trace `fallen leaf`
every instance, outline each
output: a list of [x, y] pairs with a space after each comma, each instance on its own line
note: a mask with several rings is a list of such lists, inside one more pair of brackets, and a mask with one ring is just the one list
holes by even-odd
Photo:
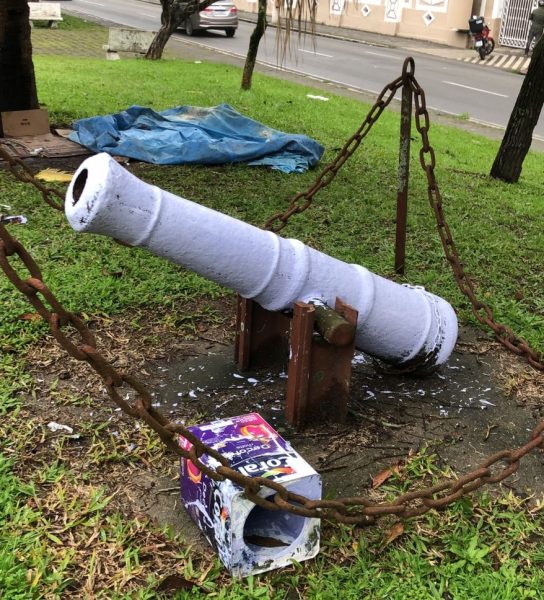
[[24, 313], [16, 317], [20, 320], [33, 321], [41, 319], [41, 316], [37, 313]]
[[383, 547], [387, 546], [404, 533], [404, 526], [402, 522], [398, 521], [389, 530], [384, 542]]
[[69, 173], [55, 169], [45, 169], [36, 174], [36, 178], [43, 181], [54, 182], [71, 182], [73, 175]]
[[400, 471], [399, 468], [399, 463], [395, 463], [394, 465], [383, 470], [378, 473], [372, 480], [372, 488], [376, 488], [382, 485], [386, 481], [394, 474], [398, 475]]

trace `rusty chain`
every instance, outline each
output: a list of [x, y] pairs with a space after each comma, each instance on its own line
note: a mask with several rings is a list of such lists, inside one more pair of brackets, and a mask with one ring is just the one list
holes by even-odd
[[[59, 211], [64, 211], [63, 204], [64, 198], [63, 194], [54, 188], [46, 186], [36, 179], [30, 169], [25, 165], [23, 161], [8, 150], [8, 144], [6, 140], [0, 140], [0, 159], [5, 161], [10, 171], [19, 181], [31, 184], [39, 190], [45, 202], [53, 208]], [[54, 200], [53, 195], [61, 201], [59, 202]]]
[[430, 119], [426, 106], [425, 93], [412, 74], [408, 79], [414, 95], [415, 108], [416, 128], [422, 138], [422, 146], [420, 150], [420, 164], [426, 175], [429, 201], [435, 215], [438, 230], [443, 248], [447, 259], [451, 266], [455, 279], [460, 290], [470, 301], [473, 314], [480, 323], [492, 329], [497, 340], [508, 349], [518, 355], [523, 355], [532, 367], [540, 371], [544, 371], [544, 363], [541, 356], [522, 338], [516, 335], [508, 326], [496, 322], [489, 306], [477, 298], [473, 282], [464, 269], [443, 212], [442, 198], [434, 172], [436, 161], [434, 149], [429, 142], [428, 133], [430, 126]]
[[288, 208], [271, 216], [264, 225], [264, 229], [277, 233], [283, 229], [292, 215], [302, 213], [311, 206], [315, 194], [331, 183], [344, 163], [350, 158], [370, 131], [385, 109], [392, 101], [396, 93], [403, 85], [403, 76], [400, 76], [383, 89], [361, 125], [357, 130], [347, 141], [334, 160], [322, 170], [312, 185], [304, 191], [296, 194], [290, 201]]
[[[520, 459], [536, 448], [544, 448], [544, 420], [535, 428], [530, 440], [518, 449], [500, 451], [483, 461], [476, 469], [454, 481], [446, 480], [433, 486], [405, 493], [390, 502], [371, 503], [366, 497], [349, 497], [330, 500], [314, 500], [289, 491], [279, 483], [260, 477], [248, 477], [231, 468], [228, 460], [214, 449], [204, 444], [183, 425], [170, 421], [152, 405], [152, 396], [146, 386], [129, 374], [120, 372], [98, 351], [95, 337], [80, 318], [64, 308], [43, 281], [40, 269], [24, 246], [9, 234], [5, 226], [0, 223], [0, 266], [13, 285], [20, 291], [48, 324], [53, 336], [69, 355], [78, 360], [87, 362], [100, 376], [112, 401], [128, 415], [142, 420], [157, 433], [165, 445], [176, 454], [191, 461], [200, 470], [215, 481], [228, 479], [242, 487], [247, 498], [261, 507], [272, 510], [284, 510], [303, 517], [320, 518], [347, 524], [367, 525], [386, 515], [395, 515], [404, 518], [420, 515], [433, 508], [439, 509], [486, 484], [499, 482], [517, 471]], [[18, 257], [31, 276], [23, 280], [8, 259], [12, 256]], [[272, 501], [261, 497], [258, 492], [266, 488], [276, 492]], [[132, 402], [119, 392], [127, 385], [136, 395]], [[191, 449], [183, 449], [178, 442], [180, 434], [192, 444]], [[200, 460], [205, 455], [217, 463], [215, 468]], [[73, 328], [70, 333], [63, 332], [62, 328], [69, 325]], [[79, 335], [80, 342], [72, 341], [72, 335]]]
[[[421, 515], [432, 508], [439, 509], [488, 483], [497, 483], [516, 472], [521, 459], [536, 448], [544, 448], [544, 421], [535, 427], [530, 440], [518, 449], [500, 451], [486, 459], [474, 470], [455, 481], [444, 481], [433, 486], [405, 493], [390, 502], [373, 503], [364, 497], [352, 497], [329, 500], [312, 500], [289, 491], [279, 484], [260, 477], [250, 478], [231, 468], [229, 461], [214, 449], [204, 444], [184, 426], [170, 421], [152, 406], [152, 396], [143, 384], [128, 374], [119, 372], [97, 349], [95, 337], [79, 317], [63, 308], [43, 281], [40, 269], [21, 243], [10, 235], [0, 221], [0, 266], [10, 281], [28, 300], [49, 325], [52, 334], [61, 346], [75, 359], [88, 362], [101, 377], [112, 401], [130, 416], [141, 419], [158, 434], [165, 445], [177, 455], [192, 461], [195, 466], [212, 479], [218, 481], [229, 479], [243, 488], [247, 497], [256, 504], [271, 510], [284, 510], [300, 516], [326, 519], [342, 523], [364, 525], [373, 523], [380, 517], [393, 514], [403, 518]], [[525, 354], [534, 367], [543, 368], [537, 354], [506, 327], [495, 322], [489, 307], [477, 300], [471, 281], [464, 271], [442, 211], [442, 200], [434, 174], [435, 154], [428, 140], [430, 122], [424, 92], [413, 75], [413, 59], [406, 59], [401, 76], [384, 88], [362, 125], [346, 143], [335, 160], [325, 168], [311, 187], [294, 197], [288, 209], [271, 217], [264, 227], [277, 232], [284, 228], [291, 216], [302, 212], [310, 206], [314, 195], [333, 180], [340, 168], [355, 151], [401, 86], [409, 83], [414, 93], [416, 108], [416, 127], [421, 136], [423, 144], [420, 154], [420, 162], [427, 176], [429, 199], [435, 214], [442, 243], [460, 289], [471, 301], [475, 315], [479, 321], [490, 326], [505, 346], [519, 354]], [[23, 163], [0, 147], [0, 154], [18, 179], [29, 182], [39, 189], [49, 205], [62, 210], [48, 195], [53, 194], [61, 198], [60, 193], [37, 182]], [[22, 280], [7, 258], [14, 255], [19, 258], [30, 274], [29, 278]], [[61, 329], [69, 324], [81, 338], [76, 344]], [[132, 403], [122, 397], [120, 391], [126, 385], [136, 394]], [[258, 495], [264, 487], [276, 492], [272, 502]], [[191, 449], [184, 449], [178, 444], [180, 434], [192, 444]], [[200, 459], [207, 456], [219, 465], [215, 468], [206, 464]]]
[[284, 228], [292, 215], [301, 213], [310, 207], [317, 192], [331, 183], [340, 168], [359, 146], [383, 111], [392, 101], [397, 91], [405, 85], [409, 85], [414, 93], [416, 128], [421, 137], [420, 164], [427, 177], [428, 187], [428, 197], [436, 219], [437, 227], [446, 258], [450, 264], [457, 284], [461, 292], [468, 298], [474, 315], [481, 324], [486, 325], [493, 331], [497, 340], [508, 349], [518, 355], [523, 355], [531, 366], [540, 371], [544, 371], [544, 363], [541, 355], [531, 348], [527, 341], [516, 335], [508, 326], [496, 322], [490, 307], [477, 298], [474, 285], [464, 269], [443, 212], [442, 198], [434, 172], [436, 164], [435, 152], [429, 141], [430, 117], [426, 107], [425, 94], [414, 75], [415, 66], [412, 58], [407, 58], [404, 63], [402, 75], [384, 88], [362, 124], [346, 143], [334, 160], [324, 168], [312, 185], [292, 198], [286, 210], [275, 214], [265, 223], [264, 228], [277, 233]]
[[[531, 348], [527, 341], [515, 334], [511, 328], [495, 321], [493, 313], [489, 306], [477, 298], [474, 285], [464, 269], [442, 209], [442, 198], [434, 172], [436, 164], [435, 152], [429, 141], [430, 118], [426, 107], [425, 94], [414, 76], [415, 66], [412, 58], [407, 58], [404, 62], [402, 75], [384, 87], [359, 128], [347, 141], [334, 160], [322, 170], [312, 185], [304, 191], [298, 193], [290, 200], [288, 208], [271, 216], [263, 226], [267, 230], [277, 233], [286, 226], [291, 216], [302, 213], [312, 205], [314, 195], [332, 182], [339, 170], [357, 149], [386, 108], [393, 100], [397, 91], [405, 85], [410, 85], [414, 94], [416, 110], [416, 127], [422, 139], [422, 147], [420, 151], [420, 162], [428, 180], [428, 197], [436, 219], [439, 234], [446, 257], [451, 266], [457, 284], [460, 290], [469, 300], [473, 314], [480, 323], [487, 326], [493, 331], [496, 338], [504, 347], [516, 354], [524, 357], [533, 368], [544, 371], [544, 363], [541, 355]], [[64, 207], [50, 196], [55, 196], [63, 202], [63, 195], [57, 190], [46, 186], [37, 180], [22, 160], [12, 154], [4, 147], [5, 141], [0, 143], [0, 156], [7, 164], [9, 169], [20, 181], [31, 183], [41, 192], [45, 203], [62, 212]], [[430, 162], [426, 164], [426, 155]]]

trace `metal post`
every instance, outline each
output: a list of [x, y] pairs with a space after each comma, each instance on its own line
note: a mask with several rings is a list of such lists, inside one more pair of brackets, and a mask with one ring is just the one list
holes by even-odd
[[402, 90], [400, 138], [397, 204], [396, 233], [395, 256], [395, 272], [399, 274], [404, 274], [405, 266], [405, 249], [406, 239], [408, 190], [409, 178], [410, 143], [411, 127], [412, 105], [412, 90], [406, 78]]

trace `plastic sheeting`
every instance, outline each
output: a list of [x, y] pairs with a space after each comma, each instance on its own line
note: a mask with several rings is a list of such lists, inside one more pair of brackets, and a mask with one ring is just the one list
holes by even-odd
[[241, 114], [227, 103], [208, 108], [181, 106], [160, 112], [145, 107], [133, 106], [119, 113], [82, 119], [75, 122], [70, 139], [95, 152], [104, 152], [156, 164], [201, 164], [212, 165], [241, 162], [251, 165], [266, 165], [287, 173], [304, 171], [318, 163], [324, 150], [318, 142], [302, 134], [288, 134], [268, 127]]

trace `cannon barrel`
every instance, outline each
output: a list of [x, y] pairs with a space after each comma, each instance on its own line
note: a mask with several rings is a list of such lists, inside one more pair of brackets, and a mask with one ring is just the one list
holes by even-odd
[[345, 263], [307, 246], [295, 239], [287, 239], [167, 192], [141, 181], [122, 167], [104, 152], [85, 160], [74, 175], [66, 194], [65, 213], [74, 230], [110, 236], [133, 246], [141, 246], [166, 259], [181, 265], [256, 302], [266, 309], [274, 311], [289, 310], [296, 301], [318, 301], [333, 307], [337, 296], [359, 311], [355, 343], [359, 349], [396, 368], [411, 368], [424, 372], [444, 363], [452, 352], [457, 336], [457, 320], [453, 308], [443, 299], [420, 288], [398, 284], [377, 275], [362, 266]]

